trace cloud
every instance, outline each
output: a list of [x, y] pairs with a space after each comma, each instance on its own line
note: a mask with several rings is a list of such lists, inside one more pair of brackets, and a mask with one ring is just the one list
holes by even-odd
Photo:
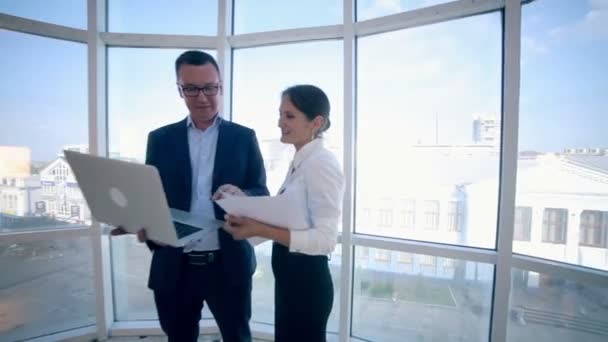
[[527, 53], [536, 54], [540, 54], [540, 55], [549, 53], [550, 51], [549, 47], [543, 42], [537, 39], [527, 36], [522, 36], [522, 50], [526, 52]]
[[604, 0], [589, 0], [588, 4], [589, 8], [585, 15], [577, 21], [571, 24], [560, 26], [550, 30], [549, 34], [552, 39], [568, 39], [577, 38], [587, 40], [599, 40], [608, 39], [608, 25], [606, 24], [608, 21], [608, 1]]
[[364, 20], [378, 17], [398, 13], [404, 10], [401, 6], [400, 0], [374, 0], [367, 6], [363, 5], [359, 12], [359, 20]]

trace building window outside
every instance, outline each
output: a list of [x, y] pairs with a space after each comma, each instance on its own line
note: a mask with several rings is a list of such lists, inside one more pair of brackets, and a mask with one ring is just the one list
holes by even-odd
[[585, 246], [597, 247], [604, 248], [608, 248], [608, 212], [604, 211], [585, 210], [581, 213], [580, 222], [580, 237], [579, 244]]
[[398, 262], [404, 264], [412, 264], [413, 262], [413, 255], [410, 253], [399, 252], [397, 253], [398, 257]]
[[425, 266], [434, 267], [436, 266], [437, 258], [436, 256], [426, 255], [421, 255], [421, 259], [420, 262], [421, 266]]
[[545, 208], [543, 218], [543, 222], [542, 241], [544, 242], [560, 244], [565, 244], [567, 231], [568, 210], [560, 208]]
[[69, 216], [70, 214], [69, 208], [66, 202], [64, 202], [60, 204], [58, 210], [58, 214], [62, 216]]
[[532, 207], [517, 207], [515, 212], [514, 235], [514, 240], [523, 241], [531, 241], [531, 231]]
[[380, 207], [378, 211], [379, 212], [378, 221], [378, 226], [383, 227], [392, 227], [393, 223], [393, 205], [392, 200], [388, 199], [384, 199], [380, 201]]
[[[368, 260], [369, 258], [369, 247], [364, 247], [360, 246], [362, 247], [357, 247], [356, 251], [357, 258], [363, 260]], [[357, 253], [358, 252], [360, 253]]]
[[454, 259], [448, 258], [443, 258], [443, 266], [444, 270], [454, 270], [455, 266], [455, 262]]
[[400, 220], [400, 226], [408, 230], [415, 230], [415, 212], [416, 214], [415, 200], [404, 199], [401, 201]]
[[386, 262], [390, 261], [390, 252], [389, 250], [377, 249], [376, 252], [376, 260], [378, 261], [382, 261]]
[[369, 208], [363, 208], [361, 211], [361, 221], [359, 224], [366, 226], [370, 225], [371, 223], [371, 209]]
[[57, 209], [56, 202], [54, 201], [49, 201], [47, 206], [49, 209], [49, 214], [52, 214], [50, 215], [55, 216], [57, 213]]
[[439, 201], [432, 200], [430, 201], [425, 201], [425, 228], [431, 230], [437, 230], [439, 227], [439, 220], [440, 208]]
[[462, 228], [463, 217], [462, 206], [461, 202], [455, 201], [450, 201], [448, 205], [449, 205], [448, 210], [448, 231], [460, 232]]
[[58, 181], [64, 181], [66, 180], [69, 173], [67, 167], [64, 165], [58, 165], [52, 172], [52, 173], [55, 177], [55, 180]]

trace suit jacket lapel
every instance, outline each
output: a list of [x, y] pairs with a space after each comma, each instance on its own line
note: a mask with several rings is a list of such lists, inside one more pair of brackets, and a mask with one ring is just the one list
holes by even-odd
[[228, 123], [221, 118], [220, 119], [218, 129], [218, 137], [214, 165], [212, 185], [212, 191], [214, 191], [222, 184], [217, 184], [220, 180], [220, 175], [226, 161], [227, 153], [227, 149], [230, 143], [230, 131], [228, 128]]
[[176, 139], [175, 138], [176, 144], [174, 152], [176, 155], [176, 162], [178, 163], [181, 173], [184, 185], [184, 189], [187, 200], [188, 207], [190, 206], [191, 200], [192, 178], [192, 169], [190, 160], [190, 156], [188, 138], [188, 132], [187, 121], [184, 120], [179, 123]]

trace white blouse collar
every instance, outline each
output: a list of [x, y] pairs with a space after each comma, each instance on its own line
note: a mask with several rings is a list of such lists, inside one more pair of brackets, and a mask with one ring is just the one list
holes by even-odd
[[316, 152], [322, 149], [324, 145], [323, 143], [323, 139], [317, 138], [311, 141], [303, 146], [296, 152], [294, 156], [293, 163], [294, 168], [298, 168], [304, 160], [305, 160]]

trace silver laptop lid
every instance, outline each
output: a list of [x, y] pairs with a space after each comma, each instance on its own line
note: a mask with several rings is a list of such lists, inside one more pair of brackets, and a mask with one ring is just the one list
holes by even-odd
[[140, 228], [145, 227], [149, 239], [163, 242], [174, 246], [178, 245], [177, 238], [158, 171], [152, 166], [112, 159], [65, 150], [65, 156], [73, 171], [94, 218], [98, 221], [107, 223], [116, 226], [123, 226], [128, 232], [136, 233]]

